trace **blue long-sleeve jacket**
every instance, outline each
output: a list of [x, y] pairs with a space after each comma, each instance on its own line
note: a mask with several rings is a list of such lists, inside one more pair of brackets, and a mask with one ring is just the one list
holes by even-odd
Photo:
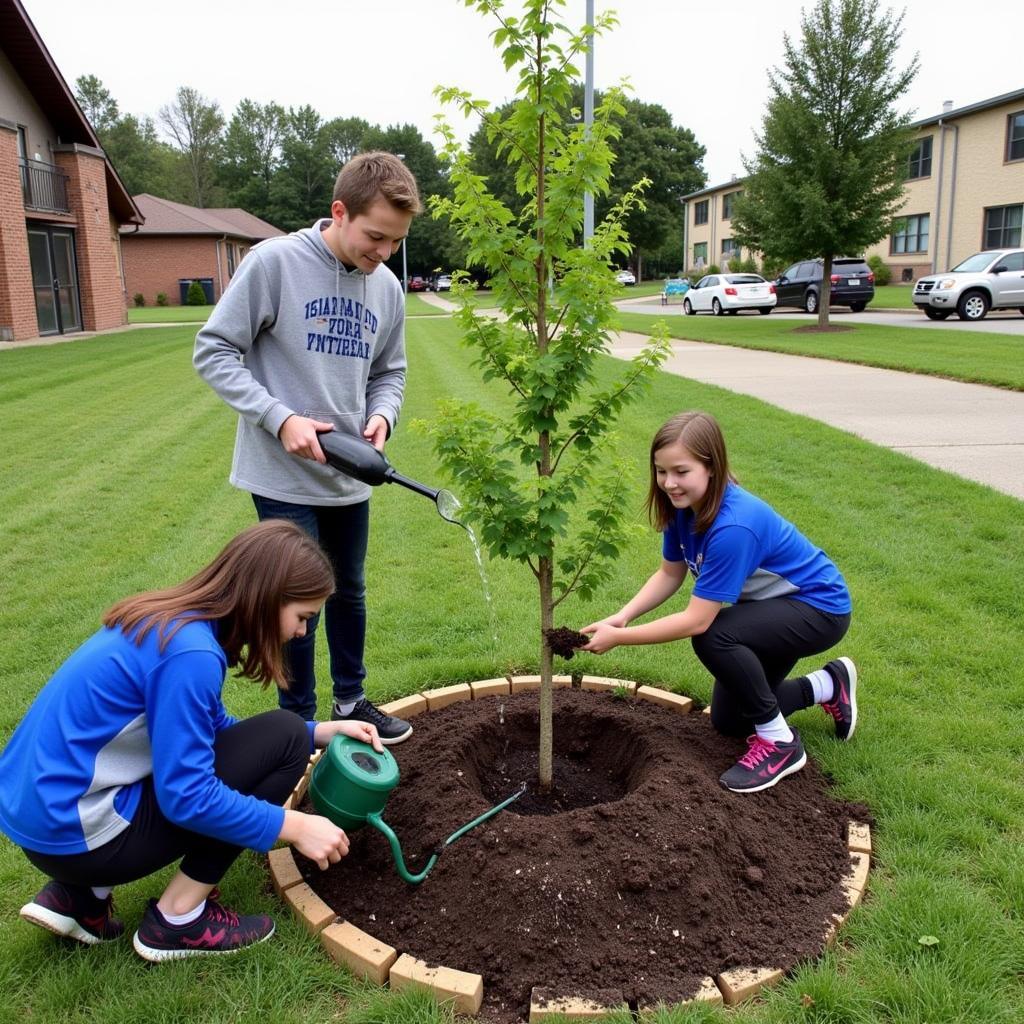
[[237, 721], [224, 708], [221, 695], [227, 667], [225, 653], [217, 641], [214, 624], [197, 620], [181, 627], [162, 652], [154, 628], [140, 645], [118, 628], [102, 628], [69, 657], [41, 691], [0, 756], [0, 829], [18, 845], [41, 853], [67, 855], [100, 848], [128, 827], [138, 807], [143, 779], [152, 775], [160, 811], [171, 821], [184, 828], [259, 851], [270, 850], [281, 831], [284, 809], [229, 788], [214, 773], [214, 744], [217, 734]]

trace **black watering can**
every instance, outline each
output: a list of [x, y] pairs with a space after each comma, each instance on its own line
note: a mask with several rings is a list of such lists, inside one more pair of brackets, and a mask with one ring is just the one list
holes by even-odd
[[431, 488], [397, 472], [383, 453], [366, 440], [348, 434], [332, 431], [318, 435], [318, 440], [329, 465], [345, 474], [371, 486], [378, 486], [385, 483], [396, 483], [432, 500], [442, 518], [458, 525], [463, 525], [456, 516], [460, 503], [450, 491]]

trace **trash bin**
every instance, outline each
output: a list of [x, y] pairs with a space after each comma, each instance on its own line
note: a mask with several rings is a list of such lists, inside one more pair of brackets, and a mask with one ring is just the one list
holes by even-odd
[[214, 284], [212, 278], [191, 278], [187, 279], [179, 279], [179, 301], [180, 305], [186, 305], [188, 290], [193, 280], [198, 280], [203, 288], [207, 304], [211, 305], [214, 304]]

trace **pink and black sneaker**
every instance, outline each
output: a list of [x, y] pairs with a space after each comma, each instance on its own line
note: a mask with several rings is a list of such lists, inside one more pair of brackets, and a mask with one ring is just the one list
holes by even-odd
[[220, 904], [211, 892], [203, 912], [195, 921], [183, 926], [175, 926], [167, 923], [157, 907], [157, 900], [151, 898], [133, 941], [134, 949], [144, 959], [154, 962], [197, 956], [232, 953], [270, 938], [275, 929], [274, 921], [266, 915], [242, 916]]
[[85, 944], [94, 944], [118, 938], [124, 931], [124, 924], [112, 916], [113, 902], [110, 894], [105, 898], [96, 897], [88, 887], [73, 886], [51, 879], [30, 902], [21, 908], [20, 915], [22, 919], [64, 937], [70, 938]]
[[835, 732], [837, 739], [847, 741], [852, 737], [857, 723], [857, 702], [856, 698], [857, 672], [854, 662], [850, 658], [842, 657], [827, 664], [825, 668], [832, 677], [834, 684], [833, 700], [821, 704], [822, 709], [835, 719]]
[[793, 729], [793, 740], [787, 743], [783, 742], [774, 743], [755, 735], [748, 737], [748, 750], [737, 763], [720, 777], [720, 785], [733, 792], [744, 793], [756, 792], [772, 787], [781, 779], [800, 770], [806, 763], [807, 757], [799, 734]]

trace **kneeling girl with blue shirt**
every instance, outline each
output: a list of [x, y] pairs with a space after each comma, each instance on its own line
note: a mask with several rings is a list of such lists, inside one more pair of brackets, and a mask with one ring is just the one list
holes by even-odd
[[221, 904], [215, 887], [243, 848], [264, 852], [283, 839], [324, 869], [348, 853], [346, 833], [326, 818], [284, 809], [282, 804], [305, 772], [311, 752], [340, 732], [382, 749], [374, 725], [344, 722], [307, 722], [289, 711], [275, 710], [240, 721], [227, 713], [221, 694], [228, 668], [265, 685], [287, 686], [282, 645], [300, 635], [335, 588], [328, 558], [308, 534], [291, 522], [267, 520], [242, 532], [204, 569], [178, 586], [125, 598], [105, 613], [103, 627], [69, 656], [36, 698], [0, 756], [0, 828], [51, 881], [21, 911], [22, 919], [87, 945], [119, 937], [125, 928], [112, 914], [111, 889], [180, 860], [179, 869], [158, 899], [151, 899], [133, 941], [137, 953], [151, 961], [234, 951], [270, 937], [275, 925], [267, 915], [239, 915]]
[[[650, 483], [647, 506], [652, 523], [663, 535], [662, 565], [620, 611], [581, 629], [591, 640], [583, 649], [600, 654], [622, 644], [650, 644], [690, 638], [696, 655], [714, 677], [710, 719], [717, 730], [728, 735], [748, 735], [748, 751], [719, 779], [724, 787], [736, 792], [756, 792], [770, 787], [807, 763], [802, 741], [785, 720], [793, 712], [818, 704], [834, 719], [837, 738], [848, 741], [857, 723], [857, 671], [851, 658], [839, 658], [804, 677], [786, 678], [799, 659], [831, 649], [847, 632], [851, 615], [850, 595], [841, 573], [829, 558], [767, 504], [739, 486], [730, 472], [724, 438], [716, 419], [703, 412], [686, 412], [671, 418], [656, 434], [650, 449]], [[665, 602], [678, 591], [689, 571], [695, 580], [687, 609], [635, 627], [628, 623]]]

